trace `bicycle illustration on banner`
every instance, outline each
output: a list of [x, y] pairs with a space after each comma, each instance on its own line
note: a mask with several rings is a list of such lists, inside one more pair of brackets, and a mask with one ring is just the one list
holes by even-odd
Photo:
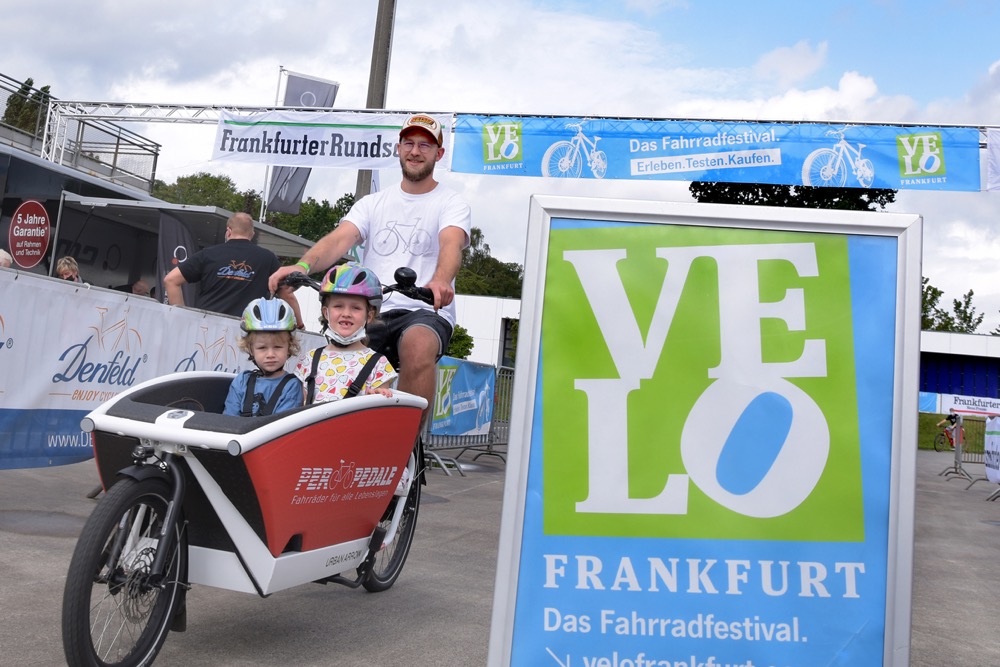
[[842, 187], [846, 184], [847, 168], [849, 166], [860, 187], [867, 188], [871, 187], [875, 175], [874, 166], [871, 160], [861, 157], [861, 152], [866, 144], [858, 143], [856, 148], [845, 139], [846, 127], [825, 132], [827, 136], [835, 136], [840, 138], [832, 148], [821, 148], [810, 153], [803, 163], [802, 174], [803, 185], [818, 187]]
[[542, 174], [546, 177], [578, 178], [581, 174], [584, 159], [595, 179], [601, 179], [606, 175], [608, 163], [607, 156], [604, 151], [597, 149], [597, 144], [601, 137], [596, 136], [592, 139], [586, 136], [582, 129], [583, 121], [575, 123], [569, 123], [565, 127], [576, 131], [576, 135], [571, 140], [561, 140], [551, 144], [544, 154], [542, 161]]

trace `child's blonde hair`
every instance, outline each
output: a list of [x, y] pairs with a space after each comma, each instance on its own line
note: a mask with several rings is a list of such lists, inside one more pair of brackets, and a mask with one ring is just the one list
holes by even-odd
[[298, 355], [300, 351], [300, 342], [294, 332], [288, 331], [269, 331], [265, 332], [255, 331], [249, 331], [237, 342], [240, 349], [252, 358], [252, 351], [253, 337], [258, 336], [267, 336], [286, 337], [290, 358]]

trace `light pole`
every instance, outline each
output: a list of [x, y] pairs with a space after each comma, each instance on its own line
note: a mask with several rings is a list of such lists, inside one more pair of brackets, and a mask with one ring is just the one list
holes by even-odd
[[[387, 79], [390, 62], [395, 5], [395, 0], [379, 0], [376, 21], [369, 82], [368, 87], [366, 109], [384, 109], [387, 87]], [[355, 196], [356, 201], [371, 192], [372, 170], [359, 170]]]

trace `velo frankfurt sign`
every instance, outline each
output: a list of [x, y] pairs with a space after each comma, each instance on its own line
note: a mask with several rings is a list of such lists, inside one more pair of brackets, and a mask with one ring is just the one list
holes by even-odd
[[907, 665], [908, 656], [913, 494], [912, 469], [914, 426], [893, 417], [917, 411], [921, 221], [912, 215], [538, 197], [532, 200], [511, 435], [489, 665], [540, 665], [569, 667]]

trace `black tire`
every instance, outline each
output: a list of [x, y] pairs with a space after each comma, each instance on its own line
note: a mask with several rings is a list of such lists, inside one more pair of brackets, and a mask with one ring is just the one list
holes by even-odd
[[[146, 575], [159, 543], [158, 537], [170, 496], [169, 485], [162, 479], [135, 480], [126, 477], [114, 485], [100, 502], [85, 524], [71, 560], [64, 591], [62, 625], [65, 656], [70, 667], [138, 666], [151, 664], [165, 640], [185, 584], [181, 580], [186, 572], [187, 547], [180, 520], [174, 533], [165, 575], [160, 586], [151, 585]], [[108, 563], [117, 536], [126, 541], [115, 563]]]
[[945, 435], [943, 432], [939, 432], [935, 437], [934, 442], [934, 447], [935, 451], [944, 451], [950, 448]]
[[361, 583], [368, 592], [379, 592], [389, 589], [395, 582], [399, 576], [409, 552], [415, 531], [421, 493], [421, 479], [416, 471], [417, 457], [411, 456], [408, 466], [412, 481], [406, 497], [394, 496], [378, 525], [388, 531], [398, 503], [403, 502], [405, 506], [397, 530], [395, 537], [391, 543], [376, 554], [371, 570]]

